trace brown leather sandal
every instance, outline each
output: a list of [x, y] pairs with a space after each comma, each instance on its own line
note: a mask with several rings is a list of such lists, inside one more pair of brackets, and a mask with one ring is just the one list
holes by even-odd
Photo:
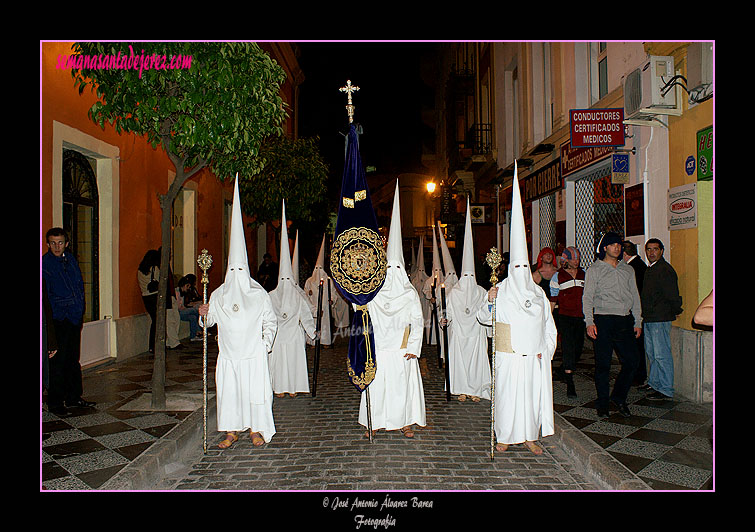
[[234, 433], [229, 432], [224, 440], [219, 443], [218, 446], [221, 449], [226, 449], [232, 446], [238, 440], [238, 436]]
[[251, 434], [252, 444], [256, 447], [258, 447], [264, 445], [265, 441], [264, 440], [258, 432], [256, 432]]

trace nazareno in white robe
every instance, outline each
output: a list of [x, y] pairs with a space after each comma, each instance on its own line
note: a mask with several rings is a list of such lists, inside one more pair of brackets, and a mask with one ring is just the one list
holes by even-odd
[[225, 283], [211, 293], [206, 321], [208, 328], [217, 324], [219, 352], [215, 372], [218, 430], [223, 432], [251, 430], [260, 433], [265, 442], [269, 442], [276, 432], [272, 412], [273, 395], [268, 363], [268, 353], [271, 349], [276, 335], [277, 319], [268, 293], [258, 284], [248, 277], [239, 279], [241, 283], [250, 285], [242, 287], [243, 295], [230, 298], [228, 294], [238, 294], [240, 290], [224, 290], [233, 279], [227, 274]]
[[473, 276], [463, 274], [458, 283], [447, 294], [447, 311], [450, 365], [449, 374], [452, 394], [457, 395], [463, 394], [490, 399], [491, 372], [489, 359], [487, 338], [490, 328], [483, 325], [477, 320], [477, 311], [487, 299], [487, 291], [476, 283]]
[[417, 269], [410, 277], [410, 282], [420, 296], [420, 300], [423, 316], [423, 320], [425, 328], [425, 340], [429, 340], [430, 327], [429, 327], [431, 312], [431, 305], [429, 300], [425, 297], [423, 292], [425, 283], [429, 276], [422, 270]]
[[[548, 299], [540, 287], [535, 286], [541, 307], [548, 312], [541, 312], [542, 318], [539, 322], [530, 321], [528, 325], [517, 317], [518, 312], [511, 304], [503, 304], [501, 296], [506, 279], [498, 284], [499, 296], [496, 302], [497, 323], [511, 323], [511, 343], [514, 352], [495, 351], [495, 388], [494, 392], [495, 412], [494, 428], [497, 442], [505, 444], [517, 444], [554, 434], [553, 397], [551, 363], [556, 348], [557, 334]], [[491, 324], [491, 306], [486, 297], [478, 312], [478, 318], [481, 323]], [[538, 353], [542, 354], [541, 358], [536, 357]]]
[[[425, 400], [418, 358], [408, 359], [403, 356], [408, 353], [420, 356], [423, 334], [423, 318], [419, 295], [410, 283], [405, 271], [394, 261], [389, 260], [385, 283], [374, 299], [368, 303], [368, 309], [373, 328], [376, 351], [375, 356], [377, 368], [374, 380], [369, 384], [372, 429], [396, 430], [413, 424], [426, 426]], [[362, 426], [368, 427], [365, 391], [362, 391], [358, 421]], [[406, 346], [402, 347], [405, 330], [410, 325]]]
[[[436, 345], [440, 344], [441, 354], [443, 353], [444, 346], [442, 332], [438, 326], [437, 336], [436, 331], [435, 324], [441, 312], [440, 290], [443, 279], [443, 275], [438, 273], [435, 291], [433, 291], [433, 277], [428, 277], [425, 281], [422, 290], [422, 294], [427, 303], [428, 312], [425, 316], [425, 324], [427, 327], [428, 345]], [[433, 318], [433, 304], [431, 300], [434, 296], [436, 300], [436, 314]]]
[[337, 331], [341, 331], [351, 326], [350, 319], [348, 302], [341, 295], [331, 279], [330, 282], [331, 286], [331, 290], [333, 323]]
[[310, 392], [306, 350], [306, 337], [315, 338], [316, 326], [309, 302], [300, 289], [289, 280], [279, 280], [276, 289], [270, 292], [271, 301], [277, 317], [278, 329], [269, 359], [273, 393], [306, 393]]
[[[308, 298], [315, 322], [317, 321], [318, 295], [320, 280], [323, 279], [322, 305], [321, 310], [323, 314], [321, 322], [321, 345], [332, 345], [331, 322], [331, 306], [329, 303], [329, 285], [331, 290], [336, 289], [332, 286], [332, 281], [322, 267], [316, 266], [312, 274], [305, 283], [304, 290], [306, 297]], [[306, 342], [310, 345], [315, 345], [315, 341], [308, 338]]]

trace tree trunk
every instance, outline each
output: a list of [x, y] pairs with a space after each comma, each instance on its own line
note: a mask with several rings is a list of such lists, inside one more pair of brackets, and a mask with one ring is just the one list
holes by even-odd
[[167, 193], [159, 198], [162, 211], [161, 224], [161, 259], [156, 317], [155, 348], [152, 381], [152, 387], [151, 406], [153, 410], [165, 410], [166, 406], [165, 379], [166, 375], [166, 317], [167, 297], [174, 294], [167, 294], [170, 265], [171, 241], [171, 219], [173, 202], [186, 181], [204, 167], [204, 162], [186, 173], [182, 161], [173, 160], [178, 171]]
[[170, 252], [171, 248], [170, 229], [170, 222], [173, 199], [165, 196], [162, 202], [161, 233], [161, 258], [156, 316], [155, 347], [152, 382], [152, 400], [151, 405], [154, 410], [164, 410], [166, 406], [165, 384], [166, 366], [166, 325], [167, 291], [169, 286], [168, 279], [170, 267]]

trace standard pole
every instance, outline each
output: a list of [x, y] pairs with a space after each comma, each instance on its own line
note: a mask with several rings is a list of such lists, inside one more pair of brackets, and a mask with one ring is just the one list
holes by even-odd
[[317, 311], [316, 334], [315, 353], [313, 373], [313, 383], [312, 398], [316, 397], [317, 382], [317, 378], [319, 370], [319, 361], [321, 345], [321, 338], [320, 340], [322, 321], [322, 307], [323, 285], [323, 281], [321, 278], [320, 281], [318, 291], [318, 304]]
[[436, 289], [437, 283], [437, 272], [434, 277], [432, 288], [433, 306], [432, 315], [431, 317], [434, 323], [433, 323], [431, 331], [434, 330], [437, 344], [438, 360], [439, 368], [442, 367], [442, 362], [441, 343], [439, 331], [439, 325], [437, 311]]
[[[443, 327], [444, 352], [445, 356], [445, 370], [446, 392], [446, 398], [448, 403], [451, 399], [450, 384], [450, 372], [449, 368], [450, 364], [449, 355], [448, 334], [447, 330], [448, 324], [447, 321]], [[446, 313], [445, 290], [445, 285], [441, 283], [441, 303], [442, 319], [447, 320]]]

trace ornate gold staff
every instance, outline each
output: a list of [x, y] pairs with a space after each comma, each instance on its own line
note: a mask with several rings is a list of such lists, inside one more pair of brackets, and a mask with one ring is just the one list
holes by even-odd
[[[492, 334], [493, 338], [492, 343], [491, 378], [491, 442], [490, 450], [491, 460], [494, 460], [495, 438], [494, 422], [495, 414], [495, 403], [494, 399], [495, 379], [495, 370], [496, 336], [495, 332], [496, 312], [496, 301], [494, 298], [492, 310]], [[502, 260], [501, 256], [496, 248], [492, 248], [486, 257], [486, 263], [491, 267], [492, 271], [490, 279], [493, 287], [497, 284], [497, 276], [496, 271]]]
[[[207, 449], [207, 327], [205, 318], [203, 325], [203, 451], [206, 455]], [[208, 253], [206, 249], [203, 249], [201, 254], [196, 261], [203, 272], [201, 280], [203, 287], [203, 304], [207, 304], [207, 285], [209, 281], [207, 274], [207, 270], [211, 267], [212, 261], [212, 257]]]

